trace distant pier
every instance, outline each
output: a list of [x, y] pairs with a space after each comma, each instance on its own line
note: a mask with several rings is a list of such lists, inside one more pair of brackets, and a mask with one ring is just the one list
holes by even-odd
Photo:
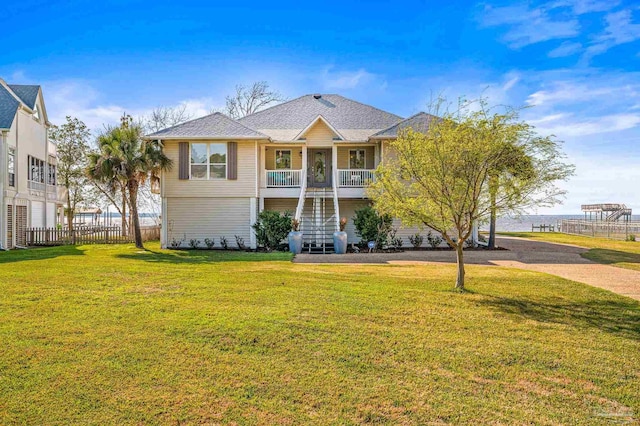
[[584, 220], [566, 219], [559, 222], [558, 230], [563, 233], [606, 238], [613, 239], [635, 241], [637, 237], [640, 240], [640, 222], [635, 222], [631, 221], [632, 209], [621, 203], [603, 203], [601, 204], [586, 204], [581, 206], [584, 216]]

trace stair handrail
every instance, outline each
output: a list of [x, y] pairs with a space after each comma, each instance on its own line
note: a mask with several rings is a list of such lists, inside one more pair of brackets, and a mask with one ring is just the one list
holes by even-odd
[[338, 198], [337, 187], [338, 189], [338, 171], [337, 167], [333, 167], [333, 172], [334, 178], [332, 184], [334, 209], [336, 218], [335, 223], [336, 227], [335, 230], [338, 231], [340, 230], [340, 218]]
[[307, 169], [305, 166], [302, 171], [301, 183], [300, 192], [298, 203], [295, 214], [295, 219], [299, 221], [301, 220], [301, 218], [306, 198], [307, 180]]

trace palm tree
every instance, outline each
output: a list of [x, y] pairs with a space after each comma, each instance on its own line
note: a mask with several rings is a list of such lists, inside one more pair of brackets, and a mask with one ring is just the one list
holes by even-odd
[[106, 132], [98, 137], [98, 151], [93, 153], [89, 157], [89, 165], [87, 173], [90, 178], [108, 184], [114, 191], [118, 188], [122, 188], [126, 195], [133, 223], [135, 243], [137, 248], [144, 248], [143, 245], [138, 214], [138, 194], [140, 186], [150, 179], [152, 183], [158, 183], [161, 171], [171, 169], [172, 162], [162, 151], [162, 145], [157, 141], [142, 140], [142, 131], [139, 125], [133, 124], [130, 116], [124, 116], [121, 126], [108, 128]]

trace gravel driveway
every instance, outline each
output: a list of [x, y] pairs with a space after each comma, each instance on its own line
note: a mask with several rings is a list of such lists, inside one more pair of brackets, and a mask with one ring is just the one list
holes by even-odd
[[[581, 257], [580, 254], [589, 250], [582, 247], [507, 237], [497, 238], [497, 244], [508, 250], [495, 250], [491, 251], [475, 250], [465, 252], [465, 262], [469, 264], [491, 265], [516, 268], [546, 273], [608, 290], [640, 301], [640, 272], [596, 263]], [[295, 258], [294, 263], [354, 263], [395, 264], [436, 263], [456, 263], [455, 253], [451, 251], [407, 251], [400, 253], [375, 253], [336, 255], [299, 254]]]

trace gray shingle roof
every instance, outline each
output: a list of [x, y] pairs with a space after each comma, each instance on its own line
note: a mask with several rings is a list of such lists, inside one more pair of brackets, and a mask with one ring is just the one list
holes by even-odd
[[9, 84], [10, 89], [18, 96], [25, 105], [32, 109], [35, 107], [37, 97], [40, 87], [39, 85], [21, 85]]
[[438, 117], [432, 115], [424, 112], [421, 112], [406, 119], [383, 130], [378, 132], [371, 136], [373, 138], [397, 137], [399, 131], [409, 128], [411, 128], [415, 131], [425, 133], [428, 129], [432, 120], [438, 119]]
[[11, 126], [17, 111], [19, 105], [19, 101], [0, 84], [0, 129], [9, 129]]
[[[355, 130], [359, 129], [369, 130], [368, 135], [397, 123], [403, 118], [381, 110], [374, 107], [333, 94], [319, 96], [313, 95], [306, 95], [252, 114], [238, 120], [242, 124], [258, 130], [277, 139], [269, 130], [295, 129], [299, 132], [305, 128], [320, 115], [338, 131], [346, 129]], [[298, 133], [290, 132], [294, 135]]]
[[216, 113], [180, 124], [154, 133], [146, 137], [163, 139], [168, 138], [241, 138], [245, 139], [249, 138], [264, 139], [269, 137], [244, 125], [228, 117], [221, 113], [217, 112]]

